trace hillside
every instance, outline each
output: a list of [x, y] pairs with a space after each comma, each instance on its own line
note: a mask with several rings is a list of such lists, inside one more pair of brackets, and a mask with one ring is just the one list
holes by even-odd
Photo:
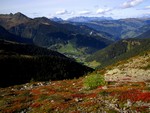
[[[113, 36], [107, 33], [98, 32], [95, 30], [86, 26], [81, 25], [79, 26], [66, 23], [59, 23], [52, 21], [49, 19], [44, 17], [31, 19], [20, 13], [16, 14], [4, 15], [0, 15], [0, 25], [2, 26], [10, 32], [20, 37], [31, 39], [35, 45], [52, 49], [60, 52], [66, 55], [74, 56], [78, 57], [85, 54], [90, 54], [95, 52], [100, 49], [104, 48], [110, 44], [113, 43], [112, 37]], [[65, 51], [66, 49], [70, 50], [71, 51]], [[68, 44], [71, 49], [70, 48], [68, 49]]]
[[44, 81], [55, 80], [70, 79], [77, 78], [84, 75], [84, 74], [93, 70], [94, 69], [89, 68], [78, 63], [77, 63], [71, 59], [68, 58], [61, 54], [60, 53], [49, 50], [35, 46], [31, 45], [21, 44], [12, 42], [4, 41], [0, 41], [0, 60], [1, 74], [0, 87], [2, 87], [19, 84], [26, 83], [31, 81]]
[[146, 81], [150, 80], [150, 48], [149, 50], [144, 52], [140, 52], [140, 55], [137, 55], [126, 60], [123, 60], [116, 63], [105, 68], [105, 69], [107, 71], [103, 72], [106, 80], [109, 81], [118, 81], [122, 82], [129, 81], [133, 82]]
[[135, 38], [150, 38], [150, 30], [147, 31], [140, 35]]
[[105, 68], [104, 70], [98, 70], [91, 74], [95, 75], [95, 74], [99, 75], [103, 75], [108, 83], [104, 86], [98, 85], [97, 88], [90, 90], [85, 89], [84, 85], [84, 81], [88, 76], [77, 79], [69, 80], [56, 81], [42, 82], [33, 82], [20, 85], [13, 86], [5, 88], [0, 88], [0, 113], [13, 112], [22, 112], [33, 113], [37, 112], [41, 113], [58, 112], [63, 112], [67, 113], [74, 112], [79, 112], [110, 113], [110, 112], [115, 113], [121, 113], [119, 112], [128, 113], [149, 113], [150, 99], [150, 51], [143, 52], [144, 53], [120, 62]]
[[[150, 26], [149, 23], [139, 28], [138, 28], [134, 30], [128, 31], [124, 33], [124, 35], [125, 37], [133, 37], [133, 38], [136, 38], [143, 34], [146, 32], [150, 30]], [[141, 37], [141, 38], [146, 38], [146, 37]], [[147, 38], [148, 38], [148, 37]]]
[[31, 39], [23, 38], [19, 36], [13, 35], [15, 34], [10, 33], [4, 28], [1, 26], [0, 27], [0, 39], [12, 41], [20, 43], [24, 43], [33, 44], [33, 41]]
[[104, 49], [97, 52], [92, 55], [88, 58], [87, 59], [86, 61], [88, 62], [92, 62], [94, 61], [99, 63], [99, 64], [98, 68], [102, 68], [109, 65], [121, 60], [123, 60], [131, 57], [140, 54], [140, 52], [143, 52], [147, 50], [150, 50], [150, 39], [123, 39], [125, 40], [121, 40], [105, 48]]

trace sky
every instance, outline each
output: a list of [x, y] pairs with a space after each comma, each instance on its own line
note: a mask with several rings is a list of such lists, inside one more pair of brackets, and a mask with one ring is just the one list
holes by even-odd
[[143, 17], [150, 16], [150, 0], [0, 0], [0, 14], [5, 14], [21, 12], [29, 17], [33, 18], [38, 17], [42, 17], [42, 16], [50, 18], [57, 17], [65, 19], [78, 16], [97, 17], [105, 16], [106, 17], [111, 17], [115, 19], [126, 18], [130, 18]]

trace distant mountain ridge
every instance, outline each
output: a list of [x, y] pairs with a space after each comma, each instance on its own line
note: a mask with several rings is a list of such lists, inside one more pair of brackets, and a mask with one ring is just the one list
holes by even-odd
[[150, 26], [150, 19], [148, 18], [144, 19], [146, 18], [128, 18], [126, 19], [111, 20], [107, 20], [97, 21], [99, 20], [92, 21], [76, 22], [72, 22], [72, 24], [77, 25], [83, 25], [88, 26], [88, 27], [93, 29], [99, 32], [103, 32], [102, 31], [106, 33], [111, 34], [115, 40], [125, 39], [128, 38], [132, 38], [136, 37], [141, 34], [145, 32], [142, 32], [147, 29], [143, 29], [141, 30], [142, 27], [146, 26]]
[[66, 21], [73, 22], [87, 22], [98, 21], [109, 20], [113, 20], [113, 18], [111, 17], [103, 17], [105, 16], [99, 17], [88, 17], [80, 16], [78, 17], [73, 17], [66, 20]]
[[[111, 34], [110, 34], [103, 32], [98, 32], [95, 30], [86, 26], [82, 25], [74, 25], [67, 23], [61, 23], [55, 22], [45, 17], [41, 17], [32, 19], [27, 17], [24, 15], [20, 13], [16, 13], [18, 14], [2, 15], [0, 15], [0, 25], [4, 27], [6, 29], [11, 33], [20, 37], [32, 40], [34, 44], [39, 46], [52, 49], [66, 54], [70, 54], [70, 51], [64, 52], [65, 48], [69, 46], [67, 45], [70, 45], [72, 49], [71, 52], [71, 56], [72, 54], [76, 56], [78, 53], [82, 54], [90, 54], [100, 49], [104, 48], [110, 44], [114, 42]], [[75, 50], [77, 53], [74, 53]]]
[[54, 18], [50, 18], [50, 20], [57, 22], [60, 22], [65, 21], [61, 18], [53, 17]]

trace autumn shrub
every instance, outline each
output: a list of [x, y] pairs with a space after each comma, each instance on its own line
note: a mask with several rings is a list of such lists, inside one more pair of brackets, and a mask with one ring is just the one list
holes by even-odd
[[139, 90], [133, 89], [131, 90], [125, 91], [120, 94], [119, 98], [121, 101], [125, 101], [125, 100], [129, 99], [133, 102], [139, 101], [150, 102], [150, 92], [143, 92]]
[[93, 73], [85, 77], [84, 82], [84, 87], [87, 89], [94, 89], [98, 87], [99, 86], [105, 85], [106, 83], [105, 79], [103, 78], [105, 77], [97, 73]]

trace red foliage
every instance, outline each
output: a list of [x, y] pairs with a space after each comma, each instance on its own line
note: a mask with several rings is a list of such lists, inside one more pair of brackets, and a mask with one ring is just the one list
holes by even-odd
[[19, 104], [12, 107], [9, 107], [2, 110], [2, 113], [14, 113], [18, 110], [21, 109], [21, 105]]
[[71, 95], [71, 97], [76, 98], [83, 98], [87, 96], [88, 95], [82, 94], [75, 94]]
[[79, 111], [72, 111], [74, 112], [70, 112], [73, 113], [82, 113]]
[[90, 102], [86, 102], [81, 105], [81, 106], [88, 107], [95, 105], [95, 102], [89, 101]]
[[34, 103], [30, 106], [33, 108], [37, 108], [41, 106], [42, 106], [42, 104], [38, 102]]
[[42, 94], [41, 93], [39, 89], [34, 89], [30, 91], [32, 92], [32, 93], [36, 95]]
[[94, 98], [98, 95], [94, 93], [90, 93], [92, 94], [72, 94], [71, 97], [74, 98], [85, 98], [86, 97], [90, 98]]
[[111, 96], [113, 97], [117, 94], [115, 92], [111, 92], [110, 95]]
[[90, 94], [88, 94], [87, 97], [90, 98], [94, 98], [98, 95], [94, 93]]
[[49, 90], [48, 93], [50, 95], [55, 94], [57, 92], [54, 90]]
[[98, 86], [98, 89], [102, 89], [103, 86]]
[[141, 100], [142, 101], [149, 102], [150, 100], [150, 92], [143, 92], [139, 90], [134, 90], [136, 89], [132, 90], [129, 90], [121, 93], [119, 97], [122, 101], [129, 99], [133, 102], [140, 101]]
[[150, 92], [146, 92], [142, 93], [141, 91], [141, 93], [138, 97], [139, 100], [142, 100], [147, 102], [150, 101]]

